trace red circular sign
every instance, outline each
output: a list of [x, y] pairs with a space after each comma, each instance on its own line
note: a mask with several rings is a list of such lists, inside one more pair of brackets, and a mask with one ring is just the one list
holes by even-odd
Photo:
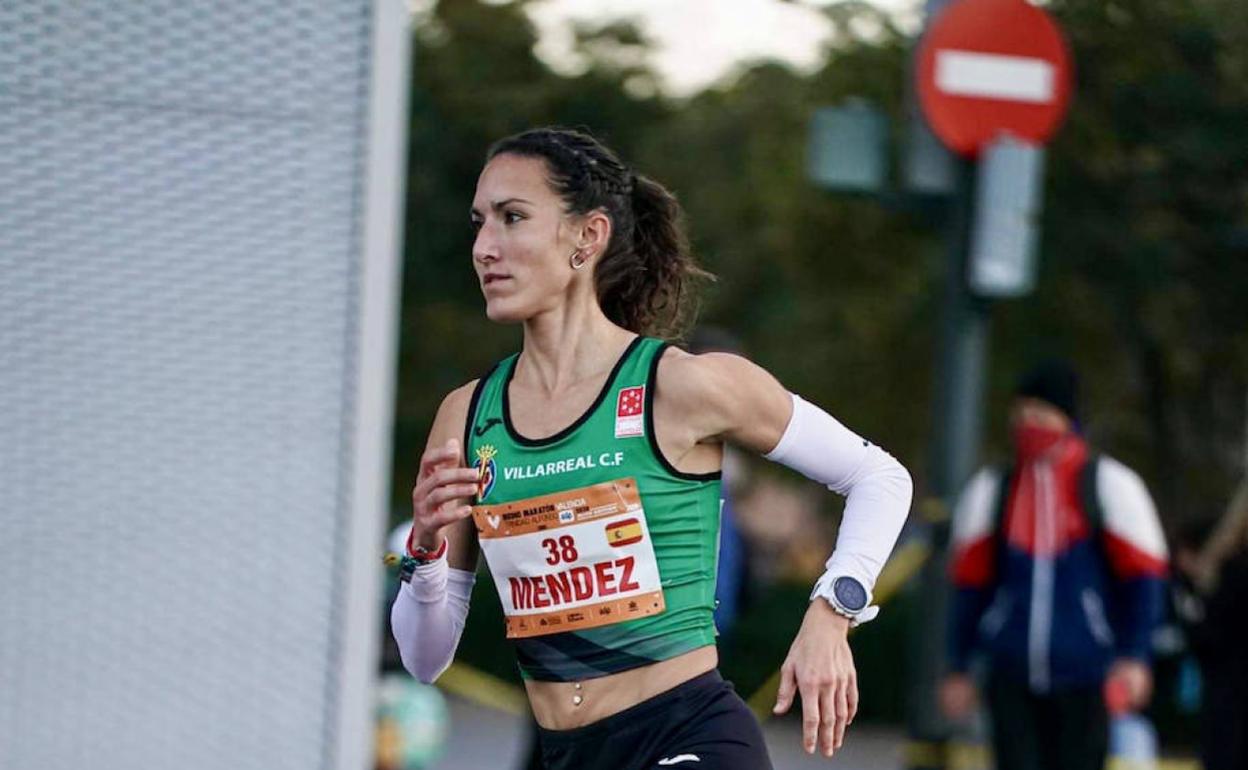
[[1023, 0], [956, 0], [942, 11], [925, 34], [918, 53], [917, 74], [921, 107], [933, 131], [952, 151], [971, 156], [1002, 132], [1041, 145], [1052, 136], [1065, 114], [1071, 91], [1071, 65], [1067, 46], [1058, 27], [1044, 11]]

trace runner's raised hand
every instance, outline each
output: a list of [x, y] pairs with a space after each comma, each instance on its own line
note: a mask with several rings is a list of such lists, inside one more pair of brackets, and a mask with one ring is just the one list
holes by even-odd
[[443, 446], [428, 448], [422, 457], [416, 485], [413, 489], [413, 544], [430, 550], [439, 548], [443, 539], [442, 530], [447, 526], [471, 515], [471, 503], [477, 492], [477, 470], [462, 466], [458, 440], [450, 439]]

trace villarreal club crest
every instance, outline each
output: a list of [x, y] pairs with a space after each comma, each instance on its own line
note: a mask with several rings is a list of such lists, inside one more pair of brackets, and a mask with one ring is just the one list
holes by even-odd
[[481, 502], [488, 496], [494, 485], [497, 477], [497, 468], [494, 458], [497, 453], [496, 448], [491, 445], [484, 445], [476, 449], [476, 459], [473, 466], [477, 471], [477, 501]]

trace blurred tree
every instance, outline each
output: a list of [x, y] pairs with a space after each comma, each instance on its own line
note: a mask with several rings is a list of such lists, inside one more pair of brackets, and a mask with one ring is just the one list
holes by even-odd
[[1063, 0], [1050, 6], [1069, 36], [1077, 66], [1076, 97], [1068, 122], [1051, 148], [1040, 286], [1028, 301], [1001, 305], [994, 354], [998, 371], [1017, 370], [1023, 353], [1071, 351], [1086, 376], [1091, 433], [1143, 472], [1170, 523], [1217, 505], [1242, 463], [1244, 394], [1248, 384], [1248, 207], [1248, 143], [1242, 134], [1248, 122], [1248, 17], [1242, 4], [1225, 0]]
[[908, 43], [882, 13], [862, 2], [835, 6], [827, 11], [835, 24], [824, 67], [806, 77], [778, 63], [758, 63], [743, 70], [733, 80], [690, 99], [648, 145], [639, 161], [676, 190], [686, 206], [697, 251], [720, 281], [709, 294], [703, 317], [738, 334], [751, 356], [778, 376], [786, 385], [821, 404], [913, 465], [921, 465], [928, 420], [933, 319], [938, 295], [932, 289], [940, 268], [938, 235], [912, 218], [871, 198], [831, 194], [816, 187], [806, 176], [808, 125], [815, 108], [863, 97], [892, 112], [899, 127]]

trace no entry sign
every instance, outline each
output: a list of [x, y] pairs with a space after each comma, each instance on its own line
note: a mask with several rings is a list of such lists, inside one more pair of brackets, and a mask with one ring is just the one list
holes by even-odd
[[932, 130], [950, 149], [964, 155], [973, 155], [999, 134], [1005, 131], [1023, 140], [1043, 145], [1052, 135], [1064, 116], [1070, 97], [1071, 70], [1068, 49], [1057, 26], [1044, 11], [1023, 0], [957, 0], [944, 9], [923, 37], [918, 56], [917, 79], [921, 106]]

